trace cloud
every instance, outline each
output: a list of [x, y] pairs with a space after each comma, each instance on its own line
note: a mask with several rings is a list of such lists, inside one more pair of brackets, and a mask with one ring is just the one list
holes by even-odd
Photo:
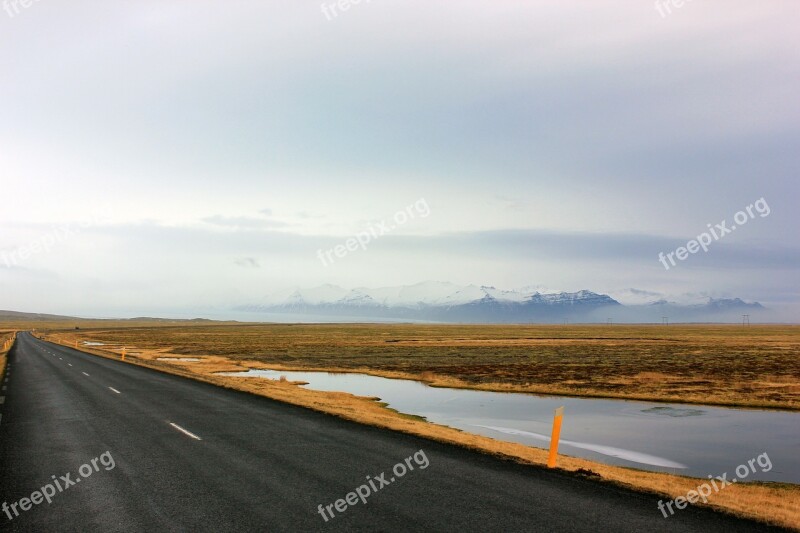
[[[456, 232], [431, 236], [410, 236], [390, 235], [376, 241], [371, 247], [390, 246], [397, 251], [452, 254], [456, 256], [490, 256], [498, 258], [524, 258], [563, 263], [566, 270], [574, 268], [568, 262], [578, 260], [590, 263], [616, 263], [621, 270], [634, 263], [658, 265], [658, 253], [673, 251], [678, 247], [686, 245], [686, 240], [653, 234], [578, 232], [542, 230], [509, 229], [488, 231]], [[749, 268], [786, 268], [795, 269], [800, 263], [800, 248], [782, 243], [760, 242], [754, 243], [717, 241], [710, 246], [708, 252], [691, 255], [690, 259], [680, 264], [678, 270], [685, 268], [715, 268], [726, 269]]]
[[[352, 256], [386, 260], [399, 254], [408, 262], [422, 266], [435, 262], [450, 263], [455, 260], [483, 259], [559, 263], [565, 272], [585, 270], [590, 265], [603, 265], [612, 270], [622, 271], [654, 267], [658, 270], [664, 270], [658, 259], [659, 252], [668, 252], [686, 244], [686, 239], [651, 234], [512, 229], [503, 230], [446, 232], [430, 235], [411, 235], [387, 234], [372, 241], [367, 249]], [[84, 236], [101, 235], [120, 246], [134, 248], [146, 255], [159, 255], [168, 250], [187, 253], [234, 253], [243, 258], [254, 257], [266, 250], [270, 253], [309, 259], [315, 269], [318, 265], [316, 250], [331, 248], [352, 235], [295, 234], [258, 219], [218, 217], [213, 225], [230, 228], [223, 234], [207, 226], [177, 227], [155, 223], [119, 225], [89, 229]], [[668, 274], [697, 270], [780, 269], [795, 271], [800, 263], [800, 247], [788, 243], [763, 240], [752, 242], [729, 239], [712, 242], [707, 253], [700, 251], [670, 270]], [[600, 279], [603, 273], [585, 273], [588, 279]], [[396, 268], [390, 263], [384, 267], [390, 277]], [[252, 231], [265, 228], [270, 231]]]
[[282, 228], [290, 225], [280, 221], [258, 218], [242, 216], [234, 217], [219, 215], [214, 215], [201, 219], [203, 222], [217, 226], [236, 229], [260, 230]]
[[299, 211], [294, 214], [299, 218], [304, 219], [320, 219], [325, 218], [325, 215], [318, 214], [314, 213], [311, 213], [307, 211]]
[[235, 260], [235, 264], [241, 267], [248, 268], [261, 268], [258, 262], [255, 258], [251, 257], [245, 257], [243, 258], [239, 258]]

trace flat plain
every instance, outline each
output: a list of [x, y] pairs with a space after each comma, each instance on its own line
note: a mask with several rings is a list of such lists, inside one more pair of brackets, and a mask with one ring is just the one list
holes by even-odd
[[233, 362], [257, 362], [278, 369], [353, 371], [389, 377], [403, 377], [422, 380], [436, 386], [563, 395], [682, 402], [744, 407], [800, 409], [800, 326], [682, 325], [571, 325], [567, 326], [531, 325], [301, 324], [172, 326], [82, 327], [80, 331], [67, 331], [79, 339], [160, 351], [166, 354], [223, 356]]

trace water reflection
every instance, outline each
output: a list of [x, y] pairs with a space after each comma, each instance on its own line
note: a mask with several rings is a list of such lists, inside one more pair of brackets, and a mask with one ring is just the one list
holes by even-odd
[[292, 381], [308, 382], [307, 388], [324, 391], [342, 391], [361, 396], [378, 397], [400, 412], [421, 416], [432, 422], [499, 439], [546, 449], [552, 425], [553, 409], [566, 406], [560, 451], [566, 454], [618, 465], [704, 477], [731, 471], [744, 462], [767, 452], [775, 467], [768, 472], [755, 472], [749, 479], [800, 483], [800, 414], [789, 412], [729, 409], [716, 407], [646, 402], [543, 396], [519, 393], [503, 393], [431, 387], [417, 381], [390, 379], [354, 373], [296, 372], [280, 372], [269, 370], [251, 370], [227, 375], [278, 379], [281, 375]]

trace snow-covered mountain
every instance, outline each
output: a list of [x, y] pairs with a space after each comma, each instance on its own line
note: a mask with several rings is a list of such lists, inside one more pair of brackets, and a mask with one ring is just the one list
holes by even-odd
[[447, 282], [434, 282], [430, 281], [413, 285], [376, 288], [359, 287], [350, 290], [331, 284], [308, 289], [298, 288], [270, 294], [260, 302], [239, 307], [239, 310], [302, 314], [321, 316], [339, 316], [407, 320], [428, 320], [450, 322], [522, 322], [563, 320], [582, 317], [588, 312], [609, 306], [619, 306], [618, 302], [606, 295], [597, 294], [590, 291], [542, 293], [533, 287], [514, 290], [504, 290], [489, 286], [466, 285], [462, 286]]
[[237, 307], [241, 311], [336, 317], [361, 317], [365, 320], [376, 319], [419, 320], [478, 323], [518, 323], [605, 322], [608, 318], [621, 322], [661, 322], [662, 316], [670, 316], [672, 321], [729, 321], [741, 317], [740, 312], [749, 313], [765, 309], [759, 303], [745, 303], [739, 299], [708, 299], [704, 304], [682, 305], [662, 299], [647, 301], [645, 297], [659, 294], [635, 289], [636, 301], [631, 305], [623, 305], [612, 297], [587, 290], [573, 292], [555, 291], [543, 292], [541, 287], [532, 286], [511, 290], [500, 289], [490, 286], [467, 285], [463, 286], [447, 282], [428, 281], [412, 285], [375, 288], [360, 287], [351, 289], [329, 284], [311, 288], [297, 288], [270, 294], [259, 302]]
[[588, 291], [548, 293], [542, 293], [534, 288], [528, 288], [513, 290], [501, 290], [494, 287], [473, 285], [461, 286], [447, 282], [437, 282], [429, 281], [413, 285], [377, 288], [358, 287], [350, 290], [334, 285], [328, 284], [308, 289], [297, 288], [268, 295], [260, 304], [268, 307], [279, 306], [314, 305], [339, 305], [401, 307], [420, 308], [430, 306], [454, 306], [467, 304], [479, 301], [495, 301], [501, 303], [520, 303], [533, 302], [554, 304], [563, 303], [574, 303], [603, 297], [605, 303], [612, 304], [617, 303], [609, 297]]

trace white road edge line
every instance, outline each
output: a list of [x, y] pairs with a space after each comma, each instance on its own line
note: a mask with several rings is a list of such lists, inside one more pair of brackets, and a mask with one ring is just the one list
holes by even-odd
[[170, 422], [169, 424], [173, 427], [179, 431], [192, 438], [198, 440], [202, 440], [201, 438], [174, 423]]
[[89, 377], [89, 374], [85, 372], [82, 372], [82, 374], [83, 374], [88, 377]]
[[72, 367], [73, 365], [69, 363], [68, 362], [68, 366]]
[[110, 390], [118, 394], [121, 394], [121, 392], [112, 387], [108, 387]]

